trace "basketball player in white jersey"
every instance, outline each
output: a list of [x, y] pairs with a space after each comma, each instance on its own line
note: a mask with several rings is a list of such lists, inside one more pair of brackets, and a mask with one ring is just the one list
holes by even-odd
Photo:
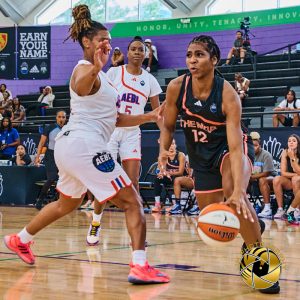
[[[119, 112], [124, 114], [135, 115], [142, 114], [149, 98], [153, 110], [159, 106], [159, 95], [162, 91], [158, 82], [154, 76], [143, 69], [142, 64], [145, 57], [146, 47], [142, 40], [138, 39], [134, 39], [129, 43], [127, 55], [128, 64], [110, 68], [107, 73], [108, 77], [110, 78], [117, 89], [120, 97], [120, 105]], [[115, 129], [108, 144], [109, 148], [115, 159], [119, 155], [124, 169], [137, 191], [139, 191], [139, 181], [141, 153], [141, 129], [137, 126], [131, 127], [119, 127]], [[95, 202], [94, 206], [93, 219], [87, 234], [87, 244], [93, 246], [98, 244], [100, 239], [101, 220], [106, 203], [102, 204]], [[160, 123], [157, 124], [160, 128]]]
[[[145, 247], [146, 225], [141, 202], [138, 195], [126, 173], [114, 159], [108, 149], [107, 144], [116, 124], [118, 95], [117, 91], [102, 69], [107, 62], [111, 48], [110, 43], [110, 35], [106, 28], [101, 24], [92, 20], [89, 9], [86, 5], [79, 5], [73, 8], [74, 22], [70, 28], [70, 36], [74, 41], [78, 41], [82, 48], [84, 57], [75, 67], [70, 80], [71, 106], [71, 114], [69, 122], [62, 130], [57, 137], [54, 152], [55, 158], [59, 171], [59, 180], [56, 188], [60, 191], [59, 200], [49, 204], [42, 209], [23, 230], [18, 233], [5, 236], [4, 240], [7, 247], [14, 252], [25, 262], [29, 264], [35, 264], [35, 258], [30, 248], [34, 235], [49, 224], [69, 213], [78, 207], [82, 201], [83, 196], [88, 189], [93, 193], [98, 201], [103, 202], [109, 200], [125, 211], [126, 221], [133, 248], [131, 269], [127, 280], [132, 283], [160, 283], [169, 282], [169, 276], [149, 266], [146, 257]], [[131, 116], [124, 114], [119, 115], [118, 120], [119, 126], [135, 126], [153, 119], [153, 112], [139, 116]]]

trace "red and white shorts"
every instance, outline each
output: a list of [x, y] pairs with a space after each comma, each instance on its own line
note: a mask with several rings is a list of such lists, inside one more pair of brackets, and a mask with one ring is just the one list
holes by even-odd
[[116, 128], [111, 136], [110, 140], [108, 144], [108, 148], [112, 154], [116, 160], [119, 153], [121, 161], [130, 160], [130, 159], [137, 160], [141, 160], [141, 130], [137, 127], [132, 128]]
[[130, 186], [131, 182], [124, 170], [113, 157], [103, 139], [98, 134], [96, 138], [76, 136], [75, 132], [68, 131], [56, 139], [54, 154], [55, 159], [59, 172], [59, 179], [57, 185], [57, 190], [67, 197], [74, 198], [80, 198], [89, 189], [99, 202], [105, 202], [117, 194], [121, 188]]

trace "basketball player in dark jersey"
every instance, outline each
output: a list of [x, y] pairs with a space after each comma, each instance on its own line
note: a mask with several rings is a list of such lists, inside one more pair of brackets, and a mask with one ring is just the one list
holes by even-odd
[[[189, 74], [177, 77], [168, 84], [166, 95], [166, 104], [164, 112], [164, 125], [160, 137], [160, 150], [159, 161], [161, 171], [165, 169], [167, 160], [167, 153], [172, 140], [178, 115], [181, 115], [181, 125], [185, 135], [187, 151], [191, 166], [194, 170], [195, 184], [195, 192], [200, 210], [211, 203], [222, 202], [226, 199], [225, 204], [236, 210], [241, 224], [240, 232], [247, 247], [261, 242], [260, 226], [255, 211], [247, 198], [246, 191], [251, 173], [252, 165], [251, 161], [254, 157], [254, 150], [251, 138], [247, 136], [241, 125], [241, 104], [238, 95], [230, 84], [215, 73], [215, 67], [220, 59], [220, 51], [218, 46], [211, 37], [202, 35], [193, 39], [189, 44], [186, 56], [186, 63], [189, 70]], [[272, 288], [259, 291], [270, 293], [279, 293], [279, 286], [277, 282]]]

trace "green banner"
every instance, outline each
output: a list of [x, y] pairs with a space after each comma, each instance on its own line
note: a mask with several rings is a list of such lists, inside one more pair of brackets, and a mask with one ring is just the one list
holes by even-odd
[[177, 34], [183, 34], [199, 32], [206, 32], [239, 29], [240, 23], [244, 17], [249, 16], [251, 23], [251, 28], [284, 24], [300, 23], [300, 6], [295, 6], [286, 8], [268, 10], [221, 15], [198, 17], [164, 20], [140, 22], [116, 23], [111, 30], [111, 35], [114, 37], [126, 37], [138, 35], [145, 36], [153, 36]]

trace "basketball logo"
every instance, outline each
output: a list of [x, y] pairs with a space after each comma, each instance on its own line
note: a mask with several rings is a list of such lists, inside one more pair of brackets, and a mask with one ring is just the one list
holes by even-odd
[[97, 155], [93, 157], [93, 163], [94, 165], [98, 170], [106, 173], [111, 172], [113, 171], [115, 167], [115, 163], [110, 153], [105, 151], [101, 153], [97, 153]]
[[274, 285], [279, 279], [281, 271], [282, 265], [281, 259], [277, 253], [270, 248], [262, 247], [255, 247], [245, 253], [242, 258], [240, 262], [240, 274], [247, 285], [255, 289], [266, 289]]
[[8, 34], [6, 33], [0, 33], [0, 52], [6, 47], [8, 39]]

